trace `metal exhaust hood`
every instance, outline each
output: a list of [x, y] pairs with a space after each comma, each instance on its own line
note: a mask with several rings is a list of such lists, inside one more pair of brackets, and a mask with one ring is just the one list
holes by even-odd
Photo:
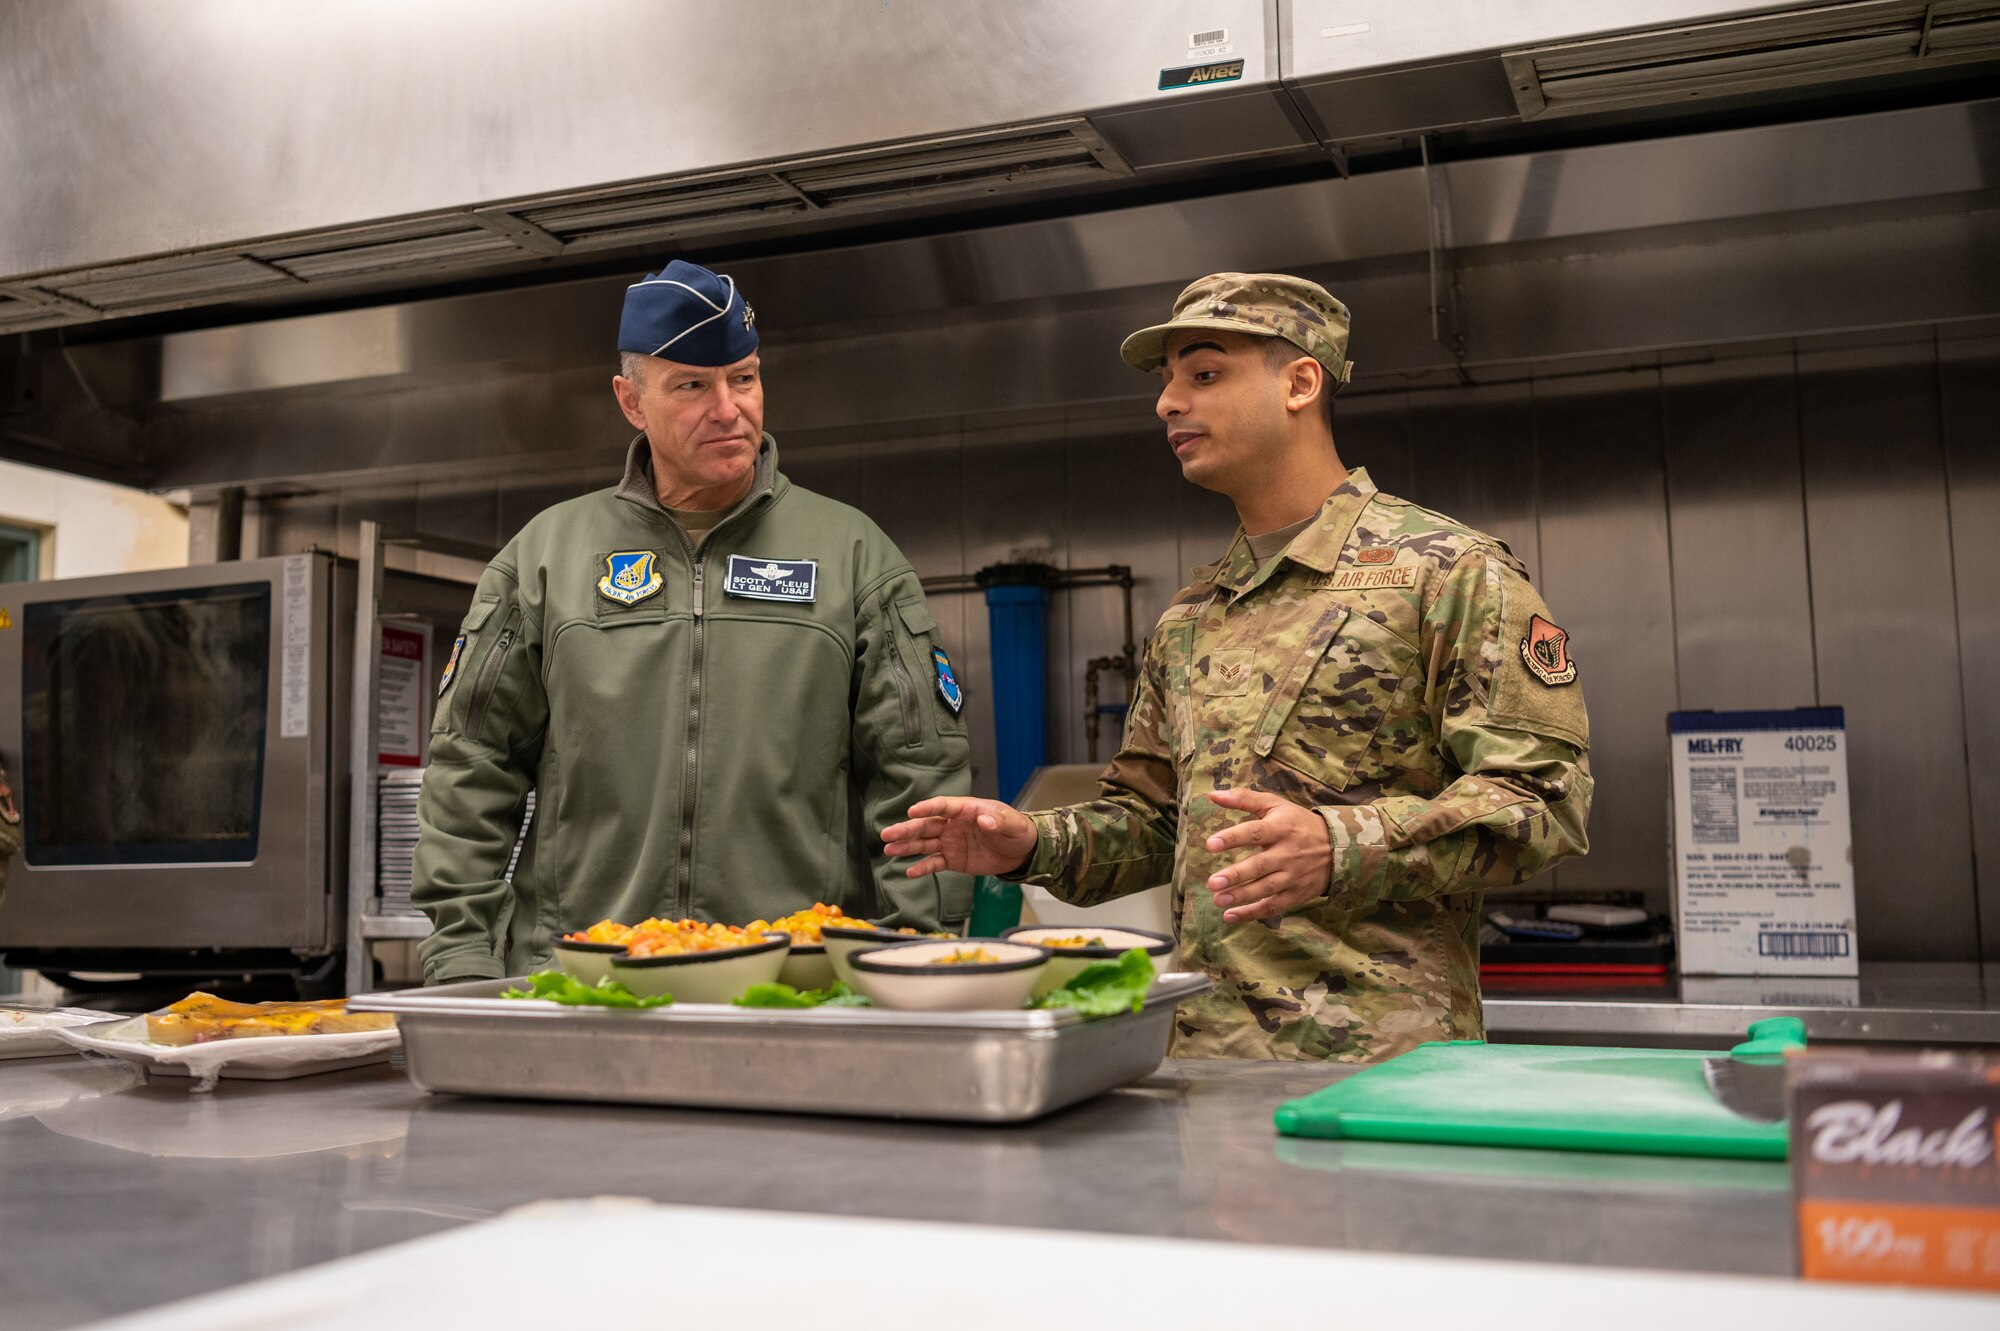
[[1502, 57], [1522, 119], [1644, 107], [1922, 70], [2000, 58], [2000, 0], [1861, 0], [1507, 52]]
[[477, 276], [501, 283], [585, 259], [608, 265], [944, 214], [963, 227], [990, 203], [1086, 198], [1099, 205], [1134, 184], [1193, 180], [1213, 191], [1248, 164], [1346, 167], [1348, 150], [1450, 128], [1512, 125], [2000, 60], [2000, 0], [1618, 0], [1425, 0], [1150, 0], [1143, 5], [1067, 0], [734, 0], [730, 5], [584, 0], [555, 9], [531, 0], [355, 0], [319, 7], [227, 0], [144, 6], [125, 0], [15, 0], [0, 8], [0, 123], [25, 129], [1, 139], [0, 203], [0, 334], [206, 306], [228, 306], [224, 318], [293, 311], [328, 297], [378, 301]]
[[728, 6], [589, 0], [555, 9], [525, 0], [361, 0], [315, 9], [231, 0], [153, 7], [112, 0], [23, 0], [0, 14], [0, 121], [31, 128], [0, 140], [0, 177], [34, 185], [0, 194], [0, 333], [223, 302], [282, 302], [342, 289], [397, 290], [462, 275], [774, 234], [1121, 184], [1142, 174], [1287, 154], [1319, 160], [1319, 146], [1280, 88], [1271, 0], [1155, 0], [1142, 7], [1040, 1], [930, 0], [916, 6], [881, 0], [738, 0]]

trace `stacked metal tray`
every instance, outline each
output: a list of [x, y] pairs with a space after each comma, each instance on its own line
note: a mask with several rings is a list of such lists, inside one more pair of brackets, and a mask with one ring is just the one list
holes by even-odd
[[1023, 1122], [1151, 1074], [1165, 1056], [1175, 1004], [1211, 987], [1205, 975], [1175, 973], [1159, 978], [1141, 1011], [1087, 1022], [1072, 1011], [905, 1012], [874, 1008], [762, 1009], [690, 1004], [643, 1010], [586, 1008], [498, 997], [521, 980], [479, 981], [355, 997], [350, 1009], [393, 1013], [401, 1029], [410, 1077], [426, 1091], [483, 1096], [991, 1122]]

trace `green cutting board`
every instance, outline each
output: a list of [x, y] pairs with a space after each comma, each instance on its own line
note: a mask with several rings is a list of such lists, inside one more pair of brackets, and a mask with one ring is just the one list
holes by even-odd
[[1704, 1080], [1703, 1061], [1718, 1055], [1701, 1051], [1489, 1044], [1465, 1041], [1427, 1044], [1278, 1108], [1275, 1115], [1278, 1132], [1289, 1136], [1525, 1147], [1568, 1150], [1783, 1160], [1787, 1153], [1787, 1125], [1758, 1123], [1735, 1114], [1717, 1102]]

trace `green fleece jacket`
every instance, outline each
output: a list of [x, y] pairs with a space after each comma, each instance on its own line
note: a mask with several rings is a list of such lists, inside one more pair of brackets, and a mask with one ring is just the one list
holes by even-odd
[[[820, 900], [883, 923], [934, 927], [970, 912], [970, 881], [952, 874], [912, 880], [881, 854], [878, 832], [920, 799], [970, 790], [962, 698], [916, 576], [893, 543], [860, 511], [794, 486], [777, 470], [776, 442], [766, 435], [752, 492], [695, 545], [658, 503], [645, 436], [633, 440], [623, 483], [543, 511], [492, 561], [481, 579], [442, 684], [421, 800], [413, 898], [435, 924], [421, 951], [429, 982], [524, 973], [549, 962], [551, 937], [607, 918], [690, 917], [735, 924], [782, 915]], [[538, 805], [511, 884], [504, 877], [531, 787]]]

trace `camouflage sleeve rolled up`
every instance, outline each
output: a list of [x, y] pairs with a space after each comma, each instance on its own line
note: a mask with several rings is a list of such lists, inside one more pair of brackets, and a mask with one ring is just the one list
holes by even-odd
[[1487, 545], [1469, 550], [1455, 562], [1424, 609], [1421, 627], [1424, 674], [1413, 683], [1410, 706], [1427, 713], [1441, 748], [1461, 774], [1433, 797], [1399, 793], [1365, 804], [1323, 807], [1332, 845], [1330, 904], [1337, 909], [1356, 909], [1377, 902], [1504, 887], [1526, 880], [1559, 860], [1587, 851], [1586, 824], [1594, 786], [1587, 765], [1588, 723], [1574, 663], [1567, 660], [1564, 634], [1552, 623], [1542, 600], [1513, 558]]
[[1164, 672], [1153, 643], [1149, 643], [1134, 692], [1123, 746], [1101, 777], [1102, 791], [1099, 800], [1032, 815], [1038, 830], [1037, 847], [1025, 870], [1011, 878], [1034, 881], [1065, 901], [1082, 906], [1095, 905], [1163, 884], [1172, 877], [1178, 823], [1175, 768], [1169, 748], [1169, 732], [1163, 698]]

